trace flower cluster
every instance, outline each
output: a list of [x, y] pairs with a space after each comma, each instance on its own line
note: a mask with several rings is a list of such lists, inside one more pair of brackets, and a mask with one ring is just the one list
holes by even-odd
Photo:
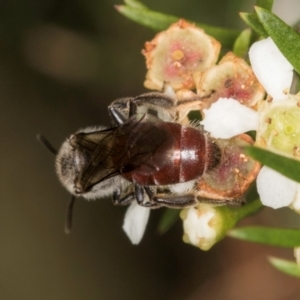
[[[213, 119], [219, 116], [219, 111], [225, 113], [230, 120], [234, 120], [230, 126], [223, 124], [222, 129], [214, 128], [213, 135], [220, 137], [229, 137], [235, 134], [243, 132], [245, 129], [239, 126], [244, 120], [248, 120], [248, 130], [256, 130], [256, 145], [286, 156], [299, 159], [300, 115], [300, 95], [292, 95], [288, 93], [292, 82], [293, 74], [293, 67], [280, 52], [270, 37], [266, 39], [255, 43], [250, 47], [249, 56], [253, 70], [260, 82], [262, 83], [268, 94], [267, 99], [258, 103], [258, 110], [252, 110], [239, 103], [234, 110], [221, 102], [215, 103], [214, 107], [208, 110], [207, 118], [203, 123], [205, 129], [210, 130]], [[264, 166], [259, 173], [257, 180], [257, 187], [262, 203], [273, 208], [278, 208], [291, 205], [296, 210], [300, 210], [299, 191], [299, 184], [289, 179], [277, 172], [265, 166]], [[233, 131], [232, 128], [239, 129], [239, 131]]]
[[[249, 52], [252, 68], [242, 59], [229, 52], [217, 63], [220, 50], [220, 43], [208, 35], [201, 29], [181, 19], [168, 29], [156, 35], [152, 41], [146, 43], [143, 52], [146, 58], [147, 72], [145, 83], [146, 88], [162, 91], [170, 88], [177, 99], [198, 97], [201, 101], [198, 108], [202, 116], [201, 124], [222, 150], [222, 159], [218, 167], [202, 177], [198, 183], [199, 196], [207, 199], [222, 200], [218, 203], [226, 203], [225, 199], [232, 201], [241, 197], [258, 175], [257, 186], [263, 204], [275, 208], [290, 205], [300, 212], [300, 185], [265, 166], [260, 171], [260, 165], [243, 153], [243, 146], [253, 144], [252, 138], [244, 133], [255, 129], [257, 136], [255, 144], [287, 156], [300, 157], [300, 122], [300, 95], [288, 95], [292, 79], [293, 69], [270, 38], [254, 43]], [[208, 249], [224, 235], [224, 221], [220, 213], [211, 204], [200, 204], [196, 207], [185, 209], [181, 215], [184, 225], [184, 240], [204, 250]], [[145, 208], [137, 214], [137, 204], [132, 204], [127, 212], [124, 224], [124, 229], [133, 243], [138, 243], [143, 235], [149, 214]], [[268, 95], [265, 101], [265, 89]]]

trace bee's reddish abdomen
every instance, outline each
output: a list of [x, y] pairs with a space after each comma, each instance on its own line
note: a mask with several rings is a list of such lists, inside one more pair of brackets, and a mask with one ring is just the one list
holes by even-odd
[[[144, 122], [135, 127], [135, 133], [132, 129], [128, 132], [128, 136], [124, 135], [116, 137], [115, 145], [123, 145], [123, 149], [114, 145], [114, 149], [118, 152], [113, 159], [116, 163], [115, 168], [121, 171], [122, 176], [126, 179], [141, 185], [165, 185], [181, 183], [200, 178], [206, 170], [212, 168], [216, 163], [213, 157], [207, 152], [212, 151], [211, 144], [208, 140], [206, 135], [200, 130], [196, 128], [175, 123], [163, 122], [153, 123], [155, 122]], [[125, 165], [120, 166], [124, 161]], [[126, 138], [127, 144], [125, 143]]]

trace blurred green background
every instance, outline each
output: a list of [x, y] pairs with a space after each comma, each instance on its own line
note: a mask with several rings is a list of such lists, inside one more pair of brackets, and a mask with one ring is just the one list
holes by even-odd
[[[54, 157], [36, 141], [35, 134], [42, 133], [58, 148], [65, 138], [79, 128], [99, 124], [108, 124], [109, 120], [106, 108], [111, 101], [119, 97], [134, 96], [146, 91], [143, 85], [145, 74], [145, 64], [141, 52], [144, 42], [153, 38], [154, 32], [133, 23], [117, 13], [113, 6], [119, 2], [108, 0], [2, 0], [0, 6], [0, 110], [1, 114], [0, 213], [0, 299], [9, 300], [120, 299], [294, 299], [300, 292], [299, 283], [273, 269], [265, 259], [270, 254], [292, 259], [291, 251], [225, 239], [207, 253], [182, 242], [182, 225], [180, 221], [164, 236], [157, 234], [157, 224], [164, 210], [153, 211], [144, 238], [139, 246], [133, 246], [121, 229], [125, 208], [114, 207], [110, 201], [103, 199], [93, 202], [79, 200], [75, 205], [73, 233], [67, 236], [62, 232], [69, 195], [61, 186], [54, 173]], [[245, 28], [238, 16], [237, 11], [251, 11], [254, 1], [195, 0], [179, 1], [149, 1], [143, 1], [153, 9], [209, 24], [234, 28]], [[257, 216], [244, 220], [243, 224], [258, 224], [279, 225], [289, 223], [293, 225], [295, 215], [286, 210], [274, 211], [266, 209]]]

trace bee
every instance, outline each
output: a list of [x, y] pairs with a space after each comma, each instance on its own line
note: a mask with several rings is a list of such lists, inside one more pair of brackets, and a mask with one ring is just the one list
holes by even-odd
[[[70, 231], [72, 220], [72, 211], [75, 198], [80, 197], [91, 199], [110, 197], [115, 205], [127, 205], [134, 201], [143, 207], [154, 208], [164, 207], [175, 208], [182, 208], [194, 206], [200, 201], [222, 204], [238, 204], [243, 202], [242, 196], [256, 176], [260, 165], [254, 163], [248, 173], [248, 158], [241, 154], [239, 148], [227, 142], [215, 140], [198, 125], [192, 125], [186, 121], [187, 114], [192, 110], [201, 108], [203, 99], [196, 96], [180, 100], [164, 93], [153, 92], [130, 98], [122, 98], [114, 101], [109, 105], [108, 111], [113, 123], [108, 127], [103, 126], [91, 127], [80, 130], [66, 139], [58, 152], [54, 149], [46, 139], [41, 136], [39, 138], [56, 156], [56, 170], [58, 177], [62, 184], [72, 195], [68, 208], [66, 232]], [[211, 188], [210, 182], [217, 182], [229, 173], [233, 175], [232, 191], [223, 185], [220, 189]], [[243, 173], [239, 174], [234, 166], [228, 173], [228, 161], [232, 160], [236, 163], [241, 157], [244, 163], [243, 168]], [[229, 155], [232, 151], [233, 157]], [[247, 140], [247, 144], [252, 143]]]
[[[197, 200], [194, 194], [186, 191], [191, 189], [202, 175], [215, 167], [220, 161], [221, 151], [215, 142], [199, 128], [174, 122], [167, 122], [153, 115], [163, 113], [165, 118], [173, 119], [176, 114], [176, 106], [173, 99], [161, 93], [149, 93], [133, 98], [124, 98], [114, 101], [109, 107], [109, 111], [115, 125], [110, 128], [101, 127], [95, 128], [88, 128], [71, 135], [63, 144], [56, 158], [56, 171], [61, 182], [73, 196], [81, 196], [88, 199], [113, 195], [113, 203], [120, 205], [124, 205], [136, 200], [139, 205], [151, 208], [164, 207], [181, 208], [196, 205]], [[160, 193], [157, 197], [157, 191], [170, 190], [172, 194], [166, 194]], [[148, 110], [152, 111], [152, 115]]]

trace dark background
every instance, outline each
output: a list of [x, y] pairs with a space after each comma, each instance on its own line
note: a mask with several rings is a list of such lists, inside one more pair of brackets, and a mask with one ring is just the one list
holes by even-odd
[[[133, 23], [117, 13], [113, 6], [117, 0], [43, 0], [1, 0], [0, 5], [0, 112], [1, 116], [0, 209], [0, 299], [56, 300], [71, 299], [247, 299], [297, 299], [300, 293], [298, 281], [275, 270], [268, 263], [266, 257], [272, 255], [293, 259], [291, 251], [225, 239], [207, 253], [182, 242], [182, 225], [180, 221], [164, 236], [157, 234], [157, 224], [163, 210], [153, 211], [144, 238], [139, 246], [133, 246], [121, 229], [125, 208], [114, 207], [109, 200], [103, 199], [93, 202], [80, 200], [75, 204], [74, 229], [70, 236], [63, 234], [66, 206], [70, 196], [60, 185], [54, 171], [54, 157], [36, 141], [35, 135], [41, 131], [57, 148], [66, 137], [78, 129], [89, 125], [108, 124], [107, 105], [116, 98], [137, 95], [147, 90], [143, 86], [145, 74], [145, 64], [141, 52], [144, 42], [153, 38], [154, 32]], [[209, 24], [237, 28], [244, 28], [237, 11], [251, 11], [254, 1], [201, 1], [197, 0], [179, 1], [148, 1], [143, 2], [153, 9]], [[257, 216], [244, 220], [243, 224], [289, 225], [298, 226], [297, 215], [286, 209], [277, 211], [266, 209]]]

